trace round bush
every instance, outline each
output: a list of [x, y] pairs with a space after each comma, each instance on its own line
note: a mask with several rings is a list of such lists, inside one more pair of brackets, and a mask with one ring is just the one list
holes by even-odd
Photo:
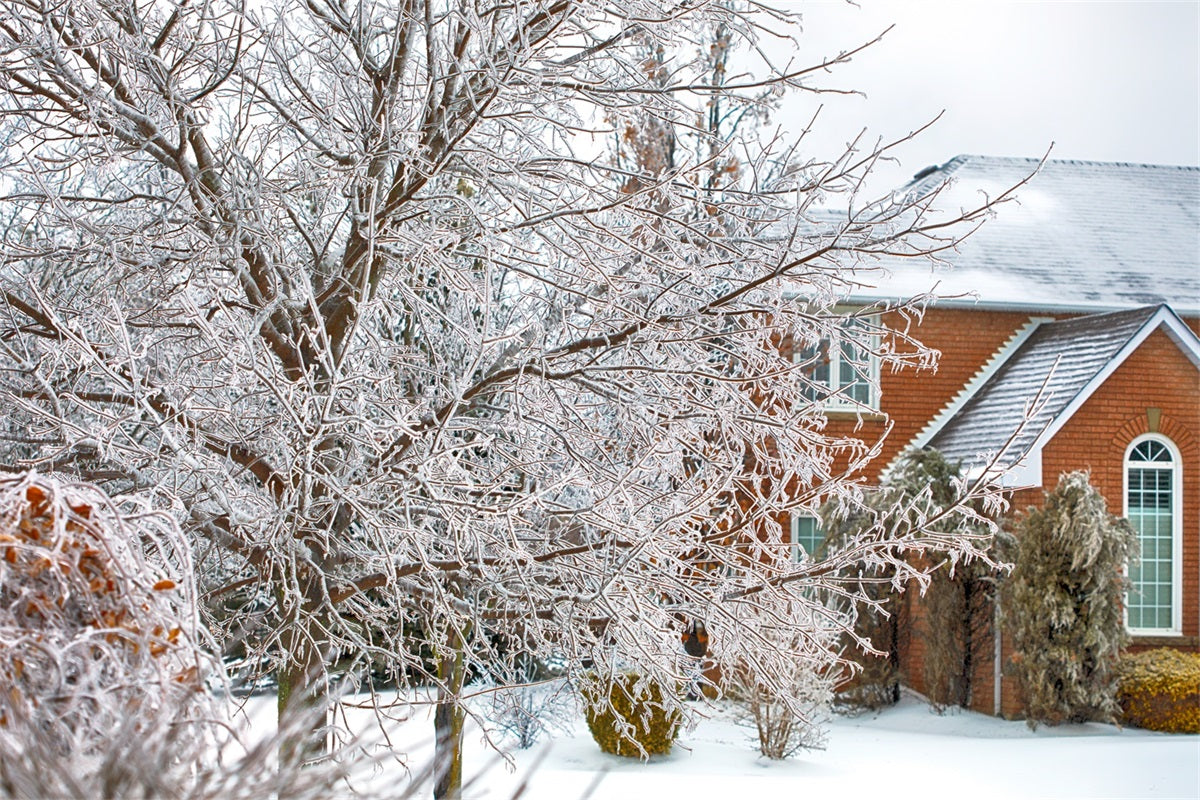
[[669, 753], [677, 736], [680, 722], [679, 710], [665, 708], [663, 689], [656, 683], [642, 679], [640, 675], [630, 672], [616, 674], [610, 683], [595, 674], [582, 681], [581, 690], [585, 706], [585, 715], [590, 732], [602, 751], [619, 756], [639, 758]]
[[1200, 653], [1185, 653], [1165, 648], [1161, 648], [1123, 657], [1120, 664], [1118, 699], [1122, 710], [1121, 719], [1125, 724], [1157, 731], [1179, 733], [1200, 733]]

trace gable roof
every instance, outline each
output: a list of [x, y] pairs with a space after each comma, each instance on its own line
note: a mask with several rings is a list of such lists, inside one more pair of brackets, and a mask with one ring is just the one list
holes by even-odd
[[997, 465], [1012, 468], [1004, 483], [1011, 485], [1040, 485], [1040, 450], [1087, 399], [1151, 333], [1163, 327], [1196, 367], [1200, 367], [1200, 340], [1166, 305], [1052, 321], [1035, 321], [1036, 325], [1005, 358], [999, 358], [986, 378], [967, 388], [968, 394], [954, 400], [948, 410], [913, 443], [938, 449], [951, 461], [960, 461], [967, 469], [982, 467], [990, 454], [1002, 453]]
[[[890, 274], [866, 278], [870, 285], [855, 292], [853, 299], [865, 302], [913, 296], [935, 287], [939, 305], [1020, 310], [1100, 312], [1167, 303], [1184, 316], [1200, 316], [1200, 168], [1050, 159], [1016, 194], [1017, 200], [1001, 205], [990, 219], [951, 252], [942, 255], [952, 268], [927, 266], [910, 261], [883, 262]], [[977, 207], [988, 197], [996, 197], [1037, 171], [1039, 159], [961, 155], [938, 167], [925, 170], [904, 189], [905, 194], [923, 196], [950, 181], [933, 203], [946, 214]]]

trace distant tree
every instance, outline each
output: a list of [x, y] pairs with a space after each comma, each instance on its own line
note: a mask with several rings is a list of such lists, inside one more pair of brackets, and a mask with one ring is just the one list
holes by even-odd
[[[245, 602], [210, 619], [218, 636], [253, 614], [279, 683], [280, 711], [327, 702], [330, 664], [380, 663], [437, 687], [441, 797], [456, 794], [466, 678], [476, 665], [503, 675], [517, 659], [559, 657], [570, 670], [631, 664], [663, 686], [681, 681], [680, 630], [703, 618], [718, 659], [758, 662], [768, 676], [816, 649], [742, 638], [747, 615], [812, 620], [817, 587], [851, 564], [920, 574], [910, 555], [934, 548], [965, 559], [981, 540], [928, 532], [918, 519], [877, 525], [824, 563], [795, 565], [770, 521], [826, 497], [854, 499], [853, 476], [879, 444], [829, 435], [811, 375], [780, 352], [779, 342], [856, 341], [855, 351], [897, 368], [933, 357], [902, 331], [881, 335], [835, 307], [883, 255], [931, 257], [981, 221], [1003, 195], [951, 216], [928, 216], [937, 194], [857, 202], [857, 190], [884, 147], [819, 159], [746, 134], [727, 141], [695, 123], [698, 104], [728, 120], [788, 91], [820, 91], [812, 81], [852, 52], [802, 68], [764, 64], [760, 76], [730, 75], [721, 54], [695, 55], [716, 29], [723, 49], [796, 34], [795, 17], [755, 4], [541, 0], [502, 6], [452, 0], [262, 1], [3, 0], [0, 4], [0, 129], [6, 226], [0, 244], [0, 394], [7, 411], [0, 460], [71, 473], [175, 514], [194, 543], [206, 599]], [[599, 156], [596, 142], [624, 131], [623, 119], [647, 114], [697, 143], [663, 170]], [[646, 69], [645, 52], [662, 49], [661, 68]]]
[[1013, 571], [1003, 585], [1003, 625], [1014, 650], [1011, 667], [1019, 682], [1029, 725], [1113, 719], [1120, 711], [1116, 700], [1118, 656], [1128, 640], [1124, 623], [1125, 567], [1138, 551], [1137, 537], [1127, 520], [1109, 514], [1103, 497], [1091, 486], [1087, 472], [1063, 473], [1054, 491], [1046, 494], [1042, 508], [1031, 507], [1017, 523]]

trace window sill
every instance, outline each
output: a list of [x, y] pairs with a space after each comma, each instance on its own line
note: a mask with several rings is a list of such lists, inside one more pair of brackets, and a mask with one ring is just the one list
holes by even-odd
[[822, 414], [829, 420], [861, 420], [869, 422], [884, 422], [889, 418], [886, 414], [876, 411], [868, 411], [842, 407], [828, 408], [822, 408]]
[[1193, 637], [1185, 636], [1180, 632], [1163, 632], [1159, 633], [1130, 633], [1130, 644], [1135, 646], [1192, 647], [1200, 646], [1200, 637]]

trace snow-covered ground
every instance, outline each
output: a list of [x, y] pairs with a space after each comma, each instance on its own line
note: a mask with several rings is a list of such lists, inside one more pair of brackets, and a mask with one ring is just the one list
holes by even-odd
[[[571, 800], [589, 795], [594, 800], [766, 800], [802, 798], [952, 798], [956, 800], [994, 798], [1200, 798], [1200, 736], [1163, 734], [1096, 723], [1029, 730], [1025, 724], [957, 710], [939, 717], [919, 698], [907, 697], [896, 706], [876, 714], [835, 718], [830, 726], [827, 750], [803, 752], [784, 763], [761, 759], [748, 738], [752, 734], [718, 713], [684, 734], [671, 755], [647, 763], [601, 754], [581, 720], [572, 735], [561, 735], [547, 745], [513, 753], [513, 767], [498, 762], [475, 728], [467, 735], [465, 772], [477, 776], [467, 792], [467, 798], [507, 800], [525, 779], [528, 783], [520, 800]], [[415, 765], [428, 759], [432, 723], [422, 709], [393, 732], [393, 740]], [[371, 780], [404, 785], [408, 780], [402, 767], [392, 764]]]

